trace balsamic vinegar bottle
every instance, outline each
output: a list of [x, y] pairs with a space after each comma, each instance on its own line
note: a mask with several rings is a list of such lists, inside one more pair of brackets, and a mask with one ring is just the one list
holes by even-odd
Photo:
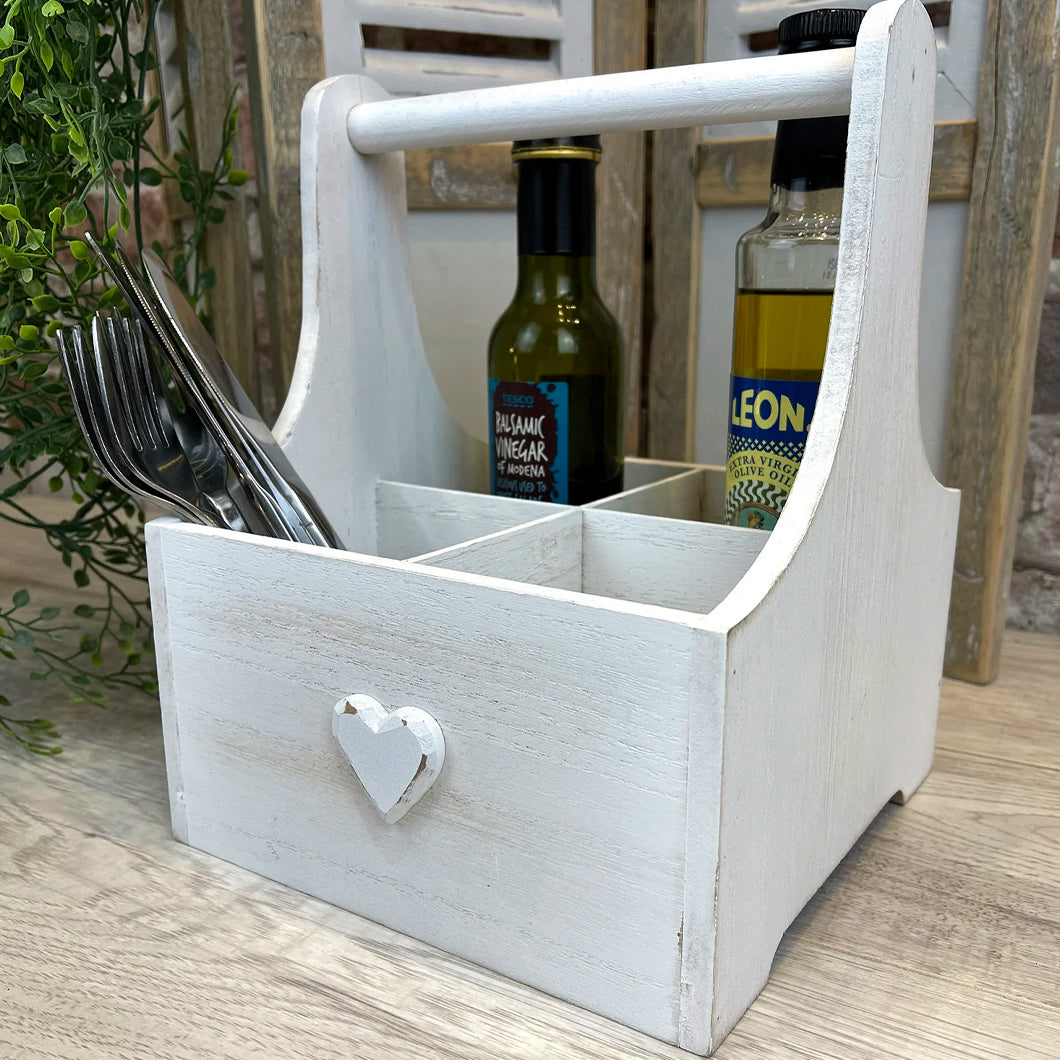
[[595, 169], [601, 153], [598, 135], [517, 141], [511, 154], [518, 171], [518, 280], [513, 300], [494, 326], [488, 348], [491, 490], [496, 495], [579, 505], [623, 489], [623, 401], [624, 359], [621, 329], [597, 290], [595, 274]]
[[[726, 480], [726, 521], [731, 524], [772, 530], [785, 503], [801, 461], [816, 402], [824, 362], [836, 272], [848, 122], [848, 117], [779, 121], [773, 159], [769, 208], [764, 221], [739, 239], [736, 258], [736, 292]], [[826, 9], [792, 15], [779, 23], [779, 54], [853, 46], [864, 11]]]

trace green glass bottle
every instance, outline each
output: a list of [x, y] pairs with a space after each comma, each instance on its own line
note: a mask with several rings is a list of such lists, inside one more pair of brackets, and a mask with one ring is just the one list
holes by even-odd
[[[735, 525], [771, 530], [782, 512], [803, 455], [823, 369], [836, 273], [848, 122], [846, 116], [779, 121], [772, 165], [770, 201], [765, 220], [738, 240], [736, 260], [737, 283], [729, 415], [726, 487], [726, 521]], [[781, 21], [778, 32], [780, 54], [852, 46], [865, 11], [850, 9], [826, 9], [795, 14]]]
[[579, 505], [623, 489], [623, 403], [624, 358], [621, 328], [600, 297], [595, 278], [595, 169], [601, 154], [598, 135], [517, 141], [511, 154], [518, 170], [518, 280], [513, 300], [494, 326], [488, 348], [491, 490], [496, 495]]

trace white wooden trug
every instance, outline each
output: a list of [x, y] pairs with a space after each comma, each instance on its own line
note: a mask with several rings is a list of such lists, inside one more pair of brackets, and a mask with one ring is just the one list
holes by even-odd
[[[837, 285], [824, 378], [803, 464], [783, 515], [772, 534], [720, 525], [721, 471], [630, 462], [626, 493], [578, 510], [484, 497], [485, 451], [449, 415], [425, 360], [408, 284], [401, 155], [353, 150], [364, 128], [390, 151], [429, 105], [436, 142], [591, 130], [610, 108], [591, 81], [554, 96], [554, 119], [524, 122], [556, 84], [391, 102], [367, 78], [334, 77], [308, 94], [303, 123], [304, 320], [296, 380], [276, 432], [352, 551], [326, 550], [167, 521], [150, 524], [148, 544], [174, 832], [179, 839], [700, 1054], [713, 1050], [762, 988], [783, 931], [889, 798], [910, 795], [931, 767], [958, 499], [931, 477], [921, 443], [916, 388], [917, 312], [932, 130], [935, 36], [918, 0], [886, 0], [870, 9], [854, 52], [847, 175]], [[396, 824], [387, 824], [362, 792], [332, 734], [333, 704], [352, 692], [431, 713], [445, 733], [446, 765], [427, 797]], [[833, 82], [812, 90], [825, 61], [810, 56], [688, 69], [656, 89], [629, 92], [630, 126], [721, 121], [735, 114], [809, 114], [836, 107]], [[610, 79], [616, 90], [646, 85], [640, 73]], [[801, 63], [810, 90], [787, 91]]]

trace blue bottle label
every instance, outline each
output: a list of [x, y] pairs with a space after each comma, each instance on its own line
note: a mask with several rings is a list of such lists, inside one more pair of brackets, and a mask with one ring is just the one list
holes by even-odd
[[729, 524], [771, 530], [775, 524], [785, 503], [801, 461], [819, 390], [819, 382], [758, 379], [732, 376], [730, 390], [728, 452], [726, 475], [726, 519]]
[[489, 383], [491, 492], [496, 495], [560, 503], [568, 503], [569, 404], [568, 384], [564, 382], [523, 383], [490, 378]]

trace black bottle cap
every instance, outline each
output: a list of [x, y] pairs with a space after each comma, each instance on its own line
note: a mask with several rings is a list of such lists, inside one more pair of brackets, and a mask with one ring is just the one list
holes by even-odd
[[780, 22], [778, 29], [778, 53], [780, 54], [854, 46], [859, 28], [866, 12], [861, 9], [819, 9], [795, 14], [787, 17]]
[[[778, 124], [770, 184], [798, 191], [811, 191], [842, 187], [845, 167], [848, 120], [846, 116], [782, 121]], [[821, 9], [794, 14], [782, 20], [778, 28], [778, 55], [854, 46], [859, 29], [866, 12], [860, 9]]]

